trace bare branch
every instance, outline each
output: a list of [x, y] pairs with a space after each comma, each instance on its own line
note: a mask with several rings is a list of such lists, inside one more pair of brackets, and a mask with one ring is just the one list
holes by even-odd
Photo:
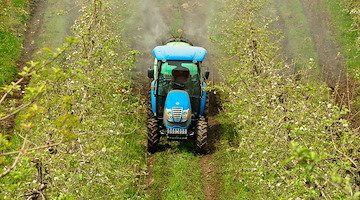
[[9, 174], [11, 170], [15, 168], [16, 164], [17, 165], [20, 160], [20, 158], [25, 148], [26, 143], [28, 135], [28, 134], [26, 135], [24, 140], [20, 151], [18, 151], [18, 155], [14, 162], [13, 163], [6, 171], [1, 174], [0, 175], [0, 179], [7, 175], [8, 174]]
[[[10, 89], [7, 91], [6, 92], [2, 97], [0, 101], [0, 104], [5, 100], [7, 96], [12, 90], [13, 89]], [[25, 79], [23, 78], [20, 79], [14, 84], [17, 85]]]
[[19, 107], [13, 112], [9, 114], [4, 117], [0, 118], [0, 121], [4, 120], [12, 116], [13, 115], [14, 115], [21, 111], [28, 106], [32, 104], [32, 102], [27, 104], [22, 105]]
[[323, 190], [323, 186], [321, 186], [315, 179], [315, 183], [320, 190], [321, 194], [325, 199], [326, 200], [330, 199], [328, 198], [327, 197], [327, 196], [325, 192]]
[[[37, 150], [43, 149], [56, 146], [60, 145], [62, 142], [62, 141], [60, 142], [51, 144], [37, 147], [35, 148], [28, 149], [26, 150], [27, 152]], [[17, 154], [21, 152], [22, 151], [24, 150], [21, 150], [19, 151], [12, 152], [0, 154], [0, 156], [5, 156]]]
[[338, 152], [338, 153], [342, 155], [352, 163], [357, 170], [358, 168], [358, 167], [355, 161], [344, 153], [342, 151], [338, 150], [338, 149], [335, 144], [334, 137], [333, 135], [332, 137], [332, 142], [334, 150]]
[[351, 192], [346, 191], [345, 189], [336, 183], [332, 181], [326, 177], [321, 175], [321, 174], [314, 172], [314, 173], [320, 177], [322, 179], [329, 183], [336, 188], [340, 190], [344, 193], [350, 196], [352, 196]]

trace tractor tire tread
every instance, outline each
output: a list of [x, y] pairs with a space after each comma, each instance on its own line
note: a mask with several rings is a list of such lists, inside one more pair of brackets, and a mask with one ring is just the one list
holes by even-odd
[[197, 125], [197, 129], [195, 141], [196, 145], [196, 151], [201, 154], [205, 154], [209, 153], [208, 144], [208, 124], [205, 117], [203, 116], [201, 116], [199, 120]]
[[157, 146], [160, 141], [160, 133], [159, 129], [158, 120], [154, 118], [149, 118], [147, 122], [147, 130], [148, 128], [147, 135], [147, 151], [150, 153], [155, 153], [156, 151]]

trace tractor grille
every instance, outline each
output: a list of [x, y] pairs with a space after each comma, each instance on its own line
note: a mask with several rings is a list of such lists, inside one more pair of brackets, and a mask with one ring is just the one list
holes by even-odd
[[179, 122], [181, 119], [182, 113], [182, 109], [183, 111], [182, 107], [173, 107], [172, 110], [173, 118], [175, 122]]
[[187, 132], [188, 134], [187, 129], [169, 129], [171, 128], [167, 129], [167, 135], [168, 139], [177, 140], [187, 139]]

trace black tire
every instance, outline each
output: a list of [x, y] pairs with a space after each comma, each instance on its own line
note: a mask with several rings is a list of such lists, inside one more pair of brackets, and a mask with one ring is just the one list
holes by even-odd
[[206, 119], [204, 116], [200, 116], [200, 117], [197, 124], [197, 130], [195, 139], [196, 147], [196, 152], [200, 154], [205, 154], [209, 153], [208, 142], [208, 124]]
[[149, 118], [153, 116], [152, 108], [151, 103], [151, 90], [149, 90], [148, 95], [146, 101], [146, 111], [147, 115]]
[[154, 118], [149, 118], [147, 122], [147, 143], [147, 151], [150, 153], [155, 153], [159, 142], [160, 140], [160, 133], [159, 129], [158, 120]]

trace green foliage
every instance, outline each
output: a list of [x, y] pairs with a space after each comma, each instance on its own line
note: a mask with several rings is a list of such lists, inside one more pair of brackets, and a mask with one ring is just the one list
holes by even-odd
[[[355, 158], [359, 157], [359, 133], [349, 128], [350, 124], [344, 117], [348, 111], [346, 108], [339, 108], [333, 101], [329, 89], [322, 83], [308, 81], [307, 69], [313, 68], [313, 62], [304, 63], [303, 70], [297, 74], [284, 76], [288, 69], [275, 55], [276, 47], [269, 40], [273, 33], [269, 30], [268, 20], [260, 16], [258, 11], [263, 7], [262, 1], [239, 1], [226, 1], [226, 6], [221, 14], [212, 38], [217, 45], [220, 52], [224, 53], [218, 63], [224, 81], [216, 86], [221, 94], [222, 102], [221, 123], [225, 125], [221, 151], [217, 153], [219, 170], [222, 174], [222, 199], [269, 199], [293, 199], [300, 198], [304, 199], [319, 198], [355, 199], [356, 185], [358, 167]], [[303, 79], [299, 81], [297, 77], [300, 73]]]
[[356, 1], [349, 0], [344, 3], [343, 1], [327, 1], [328, 6], [330, 11], [332, 15], [333, 22], [337, 28], [336, 29], [336, 38], [341, 42], [342, 46], [341, 50], [344, 55], [347, 66], [354, 70], [357, 75], [358, 73], [358, 68], [360, 64], [360, 19], [360, 2]]
[[[359, 36], [360, 28], [360, 2], [356, 0], [345, 0], [344, 3], [344, 5], [346, 8], [347, 13], [351, 16], [353, 20], [352, 22], [353, 28], [354, 26], [355, 32], [356, 30]], [[359, 45], [360, 39], [358, 38], [356, 38], [357, 43], [358, 47], [357, 45], [358, 48], [360, 44]], [[342, 8], [342, 5], [339, 7]]]
[[[50, 199], [140, 199], [143, 195], [142, 187], [137, 186], [144, 178], [146, 168], [144, 152], [144, 123], [142, 107], [139, 103], [139, 97], [133, 95], [132, 90], [131, 74], [137, 52], [131, 51], [126, 45], [118, 33], [112, 32], [110, 27], [113, 20], [110, 9], [104, 1], [94, 1], [83, 10], [83, 14], [77, 21], [74, 27], [74, 37], [68, 38], [68, 43], [55, 51], [46, 48], [49, 60], [41, 60], [37, 63], [30, 63], [34, 70], [25, 69], [22, 75], [32, 74], [32, 80], [26, 91], [25, 103], [30, 103], [17, 120], [18, 124], [10, 145], [4, 142], [8, 146], [7, 151], [17, 151], [27, 136], [29, 141], [25, 143], [25, 150], [45, 145], [45, 148], [27, 152], [22, 156], [22, 160], [11, 173], [0, 180], [1, 191], [0, 196], [5, 199], [18, 198], [22, 195], [34, 196], [34, 189], [40, 191]], [[1, 169], [11, 164], [14, 158], [7, 155]], [[47, 186], [46, 190], [39, 190], [44, 182]], [[39, 170], [43, 175], [43, 181], [39, 181]], [[0, 141], [4, 141], [3, 135]]]

